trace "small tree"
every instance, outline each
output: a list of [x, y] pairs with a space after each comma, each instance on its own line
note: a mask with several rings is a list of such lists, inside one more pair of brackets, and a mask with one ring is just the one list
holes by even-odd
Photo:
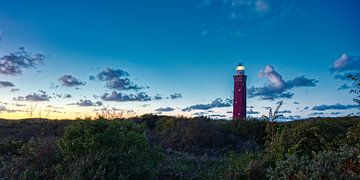
[[357, 74], [352, 74], [348, 75], [348, 78], [353, 81], [353, 85], [354, 87], [350, 91], [351, 94], [355, 94], [356, 97], [352, 100], [360, 105], [360, 74], [356, 73]]

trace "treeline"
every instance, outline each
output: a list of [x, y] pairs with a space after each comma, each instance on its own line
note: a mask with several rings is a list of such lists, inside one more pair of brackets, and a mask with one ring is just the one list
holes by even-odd
[[0, 178], [5, 179], [360, 179], [360, 119], [356, 117], [330, 118], [319, 118], [290, 122], [275, 122], [252, 119], [244, 121], [217, 121], [204, 118], [180, 118], [161, 116], [147, 115], [130, 119], [107, 120], [103, 119], [75, 121], [55, 121], [40, 119], [13, 121], [0, 120]]

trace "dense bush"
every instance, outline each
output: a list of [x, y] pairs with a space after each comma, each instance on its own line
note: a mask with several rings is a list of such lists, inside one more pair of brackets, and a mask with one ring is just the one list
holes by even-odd
[[220, 167], [224, 161], [222, 158], [210, 157], [206, 155], [198, 156], [186, 153], [176, 152], [171, 152], [165, 156], [165, 158], [161, 164], [159, 172], [158, 178], [163, 179], [218, 179], [219, 175], [219, 171]]
[[108, 121], [102, 120], [100, 121], [94, 121], [78, 122], [66, 127], [64, 135], [59, 141], [60, 149], [64, 159], [62, 163], [62, 176], [66, 179], [85, 179], [89, 177], [96, 179], [122, 179], [127, 178], [146, 179], [150, 179], [155, 176], [158, 164], [161, 157], [160, 150], [156, 147], [150, 147], [145, 135], [145, 128], [142, 126], [130, 121]]
[[205, 118], [197, 118], [171, 117], [147, 115], [128, 120], [60, 121], [35, 120], [25, 121], [0, 121], [0, 178], [9, 179], [352, 179], [359, 178], [360, 170], [360, 119], [355, 117], [331, 118], [320, 118], [290, 122], [277, 122], [253, 120], [243, 121], [216, 121]]
[[22, 147], [18, 147], [19, 143], [15, 146], [11, 146], [15, 149], [10, 150], [6, 153], [2, 155], [0, 160], [1, 164], [0, 169], [0, 177], [8, 177], [12, 179], [51, 179], [55, 178], [56, 172], [56, 167], [57, 163], [61, 161], [58, 151], [54, 138], [50, 137], [48, 138], [32, 139], [26, 143], [21, 143]]
[[163, 121], [159, 121], [158, 125], [157, 132], [160, 137], [161, 141], [160, 142], [165, 148], [169, 148], [173, 150], [188, 152], [198, 154], [211, 153], [225, 146], [225, 138], [224, 134], [219, 127], [212, 124], [209, 119], [198, 118], [190, 119], [164, 119]]
[[300, 156], [293, 155], [289, 155], [283, 160], [276, 162], [276, 166], [274, 168], [270, 167], [268, 171], [268, 178], [271, 179], [356, 179], [360, 178], [360, 162], [359, 151], [351, 147], [345, 146], [335, 150], [326, 150], [316, 153], [311, 156], [306, 155]]

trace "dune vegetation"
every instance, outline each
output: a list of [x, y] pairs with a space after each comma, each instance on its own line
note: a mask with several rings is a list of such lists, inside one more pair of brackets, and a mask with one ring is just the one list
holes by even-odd
[[285, 179], [360, 179], [360, 117], [324, 118], [315, 118], [298, 121], [286, 122], [279, 122], [263, 119], [254, 119], [230, 121], [220, 120], [215, 121], [204, 117], [194, 118], [145, 115], [137, 118], [108, 120], [104, 119], [71, 121], [63, 120], [30, 119], [14, 121], [0, 120], [0, 177], [7, 179]]

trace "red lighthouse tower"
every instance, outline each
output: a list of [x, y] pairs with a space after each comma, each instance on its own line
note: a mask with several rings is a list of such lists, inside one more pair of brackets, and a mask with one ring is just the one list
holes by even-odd
[[241, 64], [239, 64], [236, 69], [236, 75], [233, 76], [234, 80], [234, 91], [233, 110], [233, 119], [242, 119], [246, 118], [246, 81], [247, 77], [245, 74], [245, 67]]

